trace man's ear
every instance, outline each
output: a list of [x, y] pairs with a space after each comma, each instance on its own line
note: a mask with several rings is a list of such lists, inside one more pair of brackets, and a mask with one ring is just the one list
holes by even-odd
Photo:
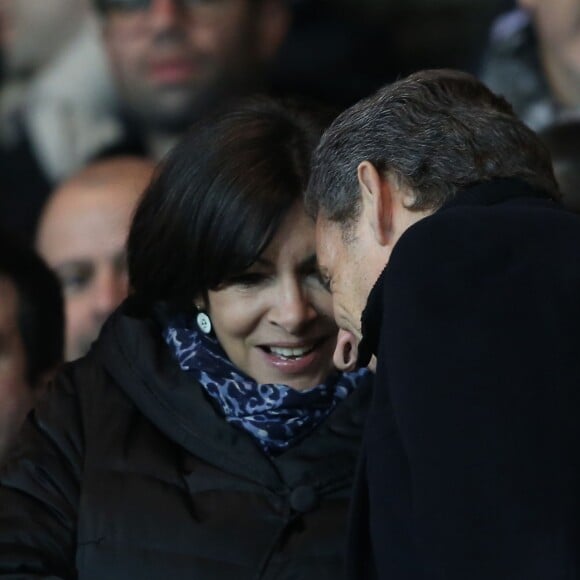
[[292, 18], [290, 9], [285, 1], [281, 0], [266, 0], [261, 3], [256, 32], [257, 32], [259, 43], [257, 47], [259, 57], [266, 63], [272, 60], [287, 36], [291, 24]]
[[383, 177], [372, 163], [368, 161], [364, 161], [359, 164], [357, 171], [358, 180], [362, 198], [362, 218], [366, 220], [372, 231], [375, 239], [381, 246], [388, 245], [391, 239], [391, 234], [393, 227], [392, 219], [393, 201], [393, 193], [389, 180]]
[[333, 361], [336, 368], [342, 372], [349, 372], [355, 369], [358, 355], [357, 338], [350, 332], [339, 328], [337, 339], [337, 342], [333, 357]]

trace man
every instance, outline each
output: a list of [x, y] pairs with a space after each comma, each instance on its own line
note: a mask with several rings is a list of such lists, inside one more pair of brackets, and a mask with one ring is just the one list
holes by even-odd
[[103, 18], [103, 32], [112, 70], [116, 79], [122, 107], [135, 136], [135, 142], [118, 146], [160, 158], [195, 119], [224, 99], [260, 88], [265, 68], [273, 59], [287, 32], [289, 24], [289, 11], [283, 0], [94, 0]]
[[94, 163], [73, 176], [52, 194], [42, 214], [37, 235], [37, 249], [61, 281], [65, 299], [66, 323], [66, 360], [73, 360], [85, 354], [96, 337], [105, 319], [127, 295], [128, 289], [125, 254], [125, 242], [133, 210], [141, 193], [149, 182], [154, 167], [150, 161], [131, 157], [123, 157]]
[[0, 93], [0, 181], [2, 188], [0, 199], [0, 222], [5, 228], [32, 242], [37, 219], [43, 204], [55, 184], [83, 166], [94, 153], [120, 137], [120, 128], [114, 109], [113, 90], [106, 64], [106, 56], [102, 47], [96, 17], [88, 0], [0, 0], [0, 41], [3, 81]]
[[360, 339], [360, 365], [377, 354], [376, 382], [352, 516], [349, 569], [352, 578], [455, 580], [544, 580], [580, 578], [577, 566], [580, 486], [580, 359], [576, 345], [580, 344], [580, 218], [560, 207], [549, 156], [537, 136], [514, 116], [510, 106], [469, 75], [456, 71], [422, 71], [387, 87], [341, 114], [323, 137], [315, 156], [307, 202], [317, 221], [317, 248], [321, 270], [329, 282], [337, 324]]
[[492, 30], [490, 42], [481, 72], [481, 78], [491, 88], [509, 100], [518, 115], [531, 127], [538, 131], [559, 118], [579, 113], [580, 105], [580, 4], [575, 0], [518, 0], [519, 10], [508, 13], [499, 19]]
[[0, 465], [5, 459], [8, 451], [26, 415], [43, 392], [48, 381], [56, 371], [63, 359], [64, 317], [61, 290], [57, 279], [44, 263], [28, 248], [15, 244], [13, 240], [0, 233]]

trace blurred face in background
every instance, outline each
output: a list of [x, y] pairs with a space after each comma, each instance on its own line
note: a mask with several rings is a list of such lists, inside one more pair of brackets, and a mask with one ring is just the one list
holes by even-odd
[[37, 237], [37, 250], [59, 277], [63, 288], [66, 319], [66, 360], [72, 360], [85, 354], [97, 336], [104, 321], [128, 294], [128, 279], [126, 266], [125, 243], [133, 210], [140, 195], [149, 181], [153, 167], [149, 162], [138, 160], [104, 161], [86, 170], [65, 184], [53, 194], [42, 215]]
[[8, 75], [25, 75], [33, 73], [53, 59], [78, 30], [79, 26], [88, 13], [87, 0], [0, 0], [0, 42], [5, 69]]
[[[541, 46], [541, 55], [550, 84], [557, 90], [560, 85], [570, 87], [570, 84], [580, 85], [580, 2], [576, 0], [519, 0], [520, 6], [530, 12], [534, 20], [535, 27]], [[561, 90], [563, 94], [556, 95], [564, 105], [579, 105], [580, 88], [574, 89], [575, 97], [571, 96], [571, 88]]]
[[33, 391], [27, 380], [26, 354], [18, 323], [19, 301], [15, 285], [6, 277], [0, 275], [0, 463], [5, 455], [8, 448], [13, 441], [26, 415], [32, 407], [34, 401]]
[[124, 105], [141, 122], [158, 130], [181, 131], [191, 122], [192, 114], [206, 106], [215, 94], [219, 94], [228, 86], [250, 81], [262, 64], [272, 58], [286, 33], [288, 15], [280, 0], [154, 0], [146, 1], [124, 0], [105, 0], [104, 36], [112, 67]]

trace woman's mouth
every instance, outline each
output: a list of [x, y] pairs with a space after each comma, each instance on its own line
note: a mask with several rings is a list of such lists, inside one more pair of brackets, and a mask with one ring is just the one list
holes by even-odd
[[316, 345], [312, 345], [308, 347], [278, 347], [274, 346], [268, 347], [269, 346], [262, 347], [266, 352], [277, 356], [284, 359], [296, 359], [305, 356], [314, 350], [315, 346]]
[[259, 349], [262, 353], [267, 364], [283, 374], [294, 375], [316, 372], [318, 368], [324, 367], [327, 358], [332, 354], [326, 351], [330, 350], [321, 347], [328, 342], [329, 336], [316, 341], [298, 345], [260, 345]]

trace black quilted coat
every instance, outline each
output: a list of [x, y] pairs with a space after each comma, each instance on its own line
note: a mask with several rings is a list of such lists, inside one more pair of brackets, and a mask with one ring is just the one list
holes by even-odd
[[27, 421], [22, 438], [0, 477], [0, 577], [118, 580], [144, 579], [233, 580], [336, 580], [342, 578], [346, 512], [370, 385], [363, 385], [334, 411], [324, 424], [302, 442], [275, 459], [267, 458], [248, 435], [224, 422], [204, 396], [201, 388], [180, 370], [162, 341], [156, 322], [132, 316], [126, 303], [109, 321], [89, 356], [67, 367], [48, 398]]

